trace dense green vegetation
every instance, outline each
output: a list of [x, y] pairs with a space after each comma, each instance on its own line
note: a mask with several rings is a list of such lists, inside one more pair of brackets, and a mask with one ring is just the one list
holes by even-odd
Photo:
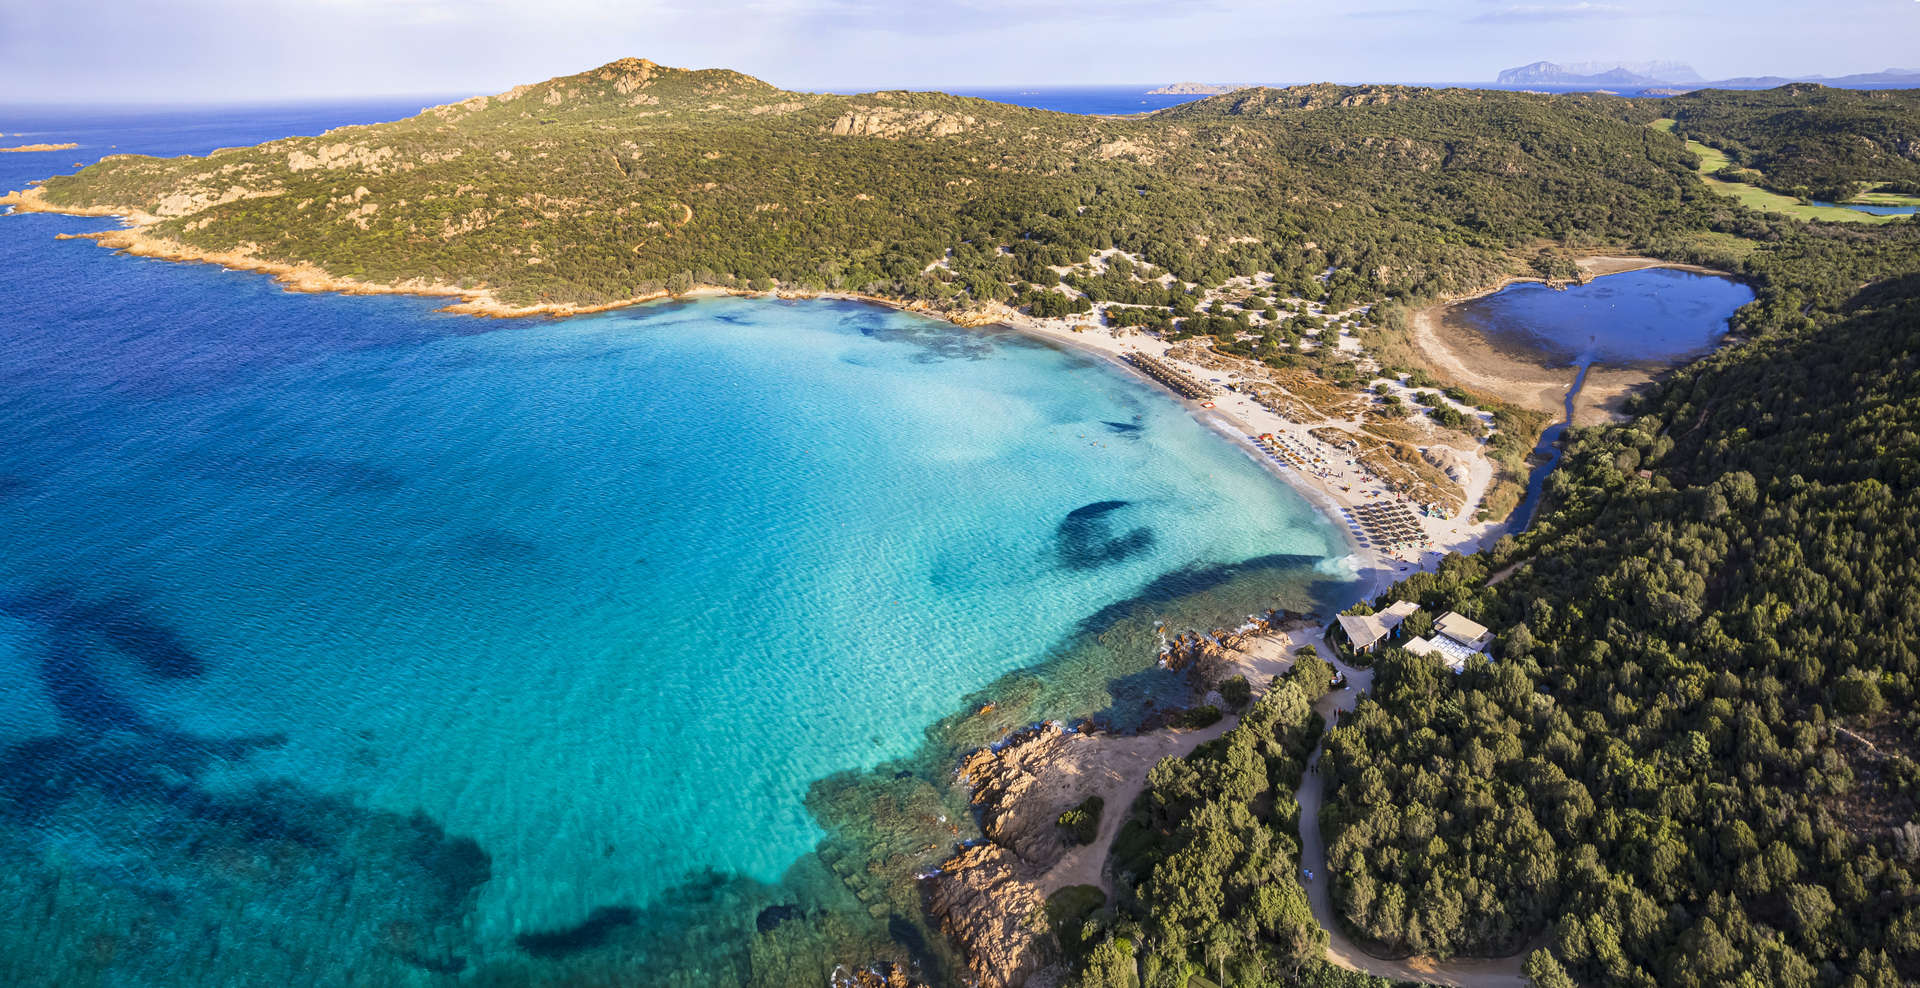
[[1721, 151], [1748, 174], [1739, 178], [1790, 196], [1842, 202], [1875, 184], [1890, 183], [1892, 191], [1920, 192], [1920, 90], [1836, 90], [1805, 82], [1763, 91], [1702, 90], [1658, 101], [1641, 101], [1676, 121], [1675, 132]]
[[1091, 844], [1097, 834], [1104, 807], [1104, 799], [1098, 795], [1091, 795], [1075, 806], [1063, 812], [1056, 822], [1070, 844]]
[[45, 186], [60, 205], [135, 207], [167, 218], [152, 232], [207, 249], [237, 249], [376, 282], [426, 281], [490, 289], [507, 302], [604, 302], [699, 284], [856, 290], [956, 304], [1042, 298], [1033, 288], [1056, 289], [1062, 268], [1114, 247], [1145, 261], [1145, 269], [1080, 274], [1074, 285], [1097, 299], [1175, 308], [1189, 289], [1261, 270], [1274, 274], [1274, 294], [1347, 304], [1392, 295], [1431, 297], [1481, 286], [1508, 271], [1508, 252], [1537, 243], [1635, 245], [1673, 227], [1698, 225], [1715, 204], [1693, 177], [1682, 145], [1621, 117], [1618, 99], [1460, 90], [1318, 87], [1243, 91], [1144, 117], [1094, 119], [930, 93], [883, 92], [850, 97], [784, 92], [734, 72], [677, 70], [628, 59], [600, 69], [384, 123], [183, 159], [116, 156]]
[[[1766, 177], [1757, 171], [1734, 164], [1723, 151], [1688, 138], [1685, 147], [1698, 157], [1702, 181], [1719, 193], [1731, 196], [1744, 205], [1757, 211], [1775, 213], [1806, 221], [1873, 223], [1901, 222], [1902, 218], [1895, 215], [1876, 215], [1836, 205], [1815, 205], [1802, 195], [1787, 195], [1761, 187]], [[1653, 126], [1667, 132], [1673, 132], [1675, 121], [1669, 117], [1653, 121]], [[1887, 194], [1864, 194], [1855, 199], [1868, 195], [1878, 195], [1885, 199]]]
[[[1183, 759], [1167, 759], [1155, 767], [1115, 846], [1113, 864], [1120, 884], [1121, 936], [1138, 959], [1143, 988], [1183, 984], [1189, 974], [1208, 972], [1218, 984], [1264, 984], [1321, 966], [1326, 937], [1311, 915], [1299, 878], [1297, 804], [1291, 799], [1322, 726], [1310, 703], [1325, 689], [1325, 664], [1313, 658], [1273, 683], [1232, 730]], [[1083, 984], [1113, 984], [1089, 973]]]
[[[1760, 984], [1897, 984], [1920, 976], [1920, 770], [1914, 761], [1916, 641], [1920, 621], [1920, 236], [1909, 223], [1884, 232], [1780, 225], [1750, 231], [1773, 244], [1734, 264], [1763, 285], [1762, 300], [1737, 320], [1750, 339], [1685, 369], [1641, 402], [1630, 425], [1575, 432], [1535, 527], [1488, 558], [1454, 559], [1437, 575], [1418, 575], [1387, 594], [1464, 612], [1501, 631], [1496, 658], [1454, 677], [1434, 662], [1390, 648], [1380, 660], [1373, 696], [1330, 734], [1324, 765], [1335, 797], [1325, 813], [1338, 905], [1354, 932], [1390, 947], [1442, 954], [1511, 952], [1546, 932], [1552, 953], [1533, 962], [1541, 983], [1715, 985], [1744, 976]], [[1508, 579], [1488, 587], [1489, 569], [1515, 565]]]

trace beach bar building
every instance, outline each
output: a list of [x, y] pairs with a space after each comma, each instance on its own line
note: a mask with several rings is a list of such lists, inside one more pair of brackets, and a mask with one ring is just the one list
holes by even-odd
[[1398, 601], [1383, 610], [1371, 615], [1339, 615], [1336, 620], [1355, 652], [1372, 653], [1381, 642], [1391, 636], [1405, 619], [1420, 609], [1418, 604], [1408, 601]]

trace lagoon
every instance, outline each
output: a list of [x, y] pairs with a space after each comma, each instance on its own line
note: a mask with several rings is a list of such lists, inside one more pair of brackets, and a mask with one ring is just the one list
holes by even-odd
[[1668, 268], [1650, 268], [1599, 277], [1585, 283], [1558, 289], [1536, 282], [1519, 283], [1455, 307], [1449, 315], [1504, 350], [1525, 355], [1548, 366], [1660, 367], [1711, 349], [1726, 332], [1731, 313], [1754, 298], [1751, 288], [1725, 276]]
[[1907, 215], [1914, 215], [1919, 207], [1912, 205], [1889, 205], [1865, 203], [1837, 203], [1814, 200], [1810, 204], [1820, 207], [1834, 207], [1847, 209], [1878, 216]]
[[1573, 367], [1575, 372], [1564, 399], [1564, 419], [1544, 431], [1534, 451], [1536, 462], [1524, 497], [1509, 519], [1514, 530], [1525, 529], [1538, 505], [1546, 478], [1558, 462], [1560, 440], [1571, 422], [1582, 387], [1593, 367], [1634, 368], [1655, 373], [1710, 350], [1726, 336], [1732, 313], [1755, 298], [1752, 288], [1727, 276], [1662, 267], [1606, 275], [1561, 289], [1535, 282], [1513, 283], [1494, 293], [1456, 305], [1449, 310], [1450, 324], [1478, 336], [1498, 352], [1547, 368]]

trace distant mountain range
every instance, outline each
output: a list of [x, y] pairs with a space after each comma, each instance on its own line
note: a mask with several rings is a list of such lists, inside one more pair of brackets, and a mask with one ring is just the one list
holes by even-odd
[[1814, 82], [1840, 88], [1891, 88], [1920, 87], [1920, 69], [1887, 69], [1880, 72], [1833, 77], [1815, 76], [1786, 77], [1774, 76], [1744, 77], [1707, 81], [1688, 65], [1672, 62], [1564, 63], [1538, 61], [1527, 65], [1506, 69], [1499, 73], [1495, 84], [1505, 86], [1586, 86], [1613, 89], [1664, 87], [1679, 90], [1702, 88], [1756, 89], [1774, 87], [1794, 82]]
[[1701, 78], [1690, 66], [1674, 62], [1602, 63], [1558, 63], [1540, 61], [1501, 71], [1495, 82], [1501, 85], [1588, 85], [1633, 87], [1668, 84], [1691, 84], [1703, 82]]

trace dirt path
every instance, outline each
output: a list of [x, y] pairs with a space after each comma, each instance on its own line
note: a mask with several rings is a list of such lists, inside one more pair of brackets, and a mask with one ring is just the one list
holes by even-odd
[[[1302, 847], [1303, 881], [1314, 917], [1329, 935], [1327, 958], [1334, 965], [1384, 978], [1410, 980], [1468, 988], [1525, 988], [1524, 952], [1506, 958], [1437, 960], [1420, 956], [1391, 961], [1368, 954], [1340, 930], [1332, 902], [1325, 847], [1318, 817], [1324, 800], [1324, 779], [1318, 770], [1324, 743], [1309, 758], [1308, 769], [1298, 793]], [[1333, 727], [1335, 710], [1351, 711], [1359, 694], [1371, 689], [1372, 669], [1356, 669], [1336, 660], [1323, 645], [1319, 649], [1347, 679], [1350, 687], [1325, 694], [1314, 706]]]
[[1209, 727], [1196, 730], [1155, 732], [1136, 736], [1108, 736], [1091, 739], [1084, 744], [1092, 750], [1062, 768], [1077, 776], [1077, 792], [1100, 795], [1105, 802], [1098, 833], [1093, 843], [1070, 848], [1036, 883], [1047, 896], [1062, 888], [1075, 885], [1095, 885], [1111, 896], [1113, 889], [1104, 867], [1116, 836], [1130, 814], [1134, 802], [1145, 789], [1149, 770], [1164, 757], [1183, 757], [1202, 744], [1222, 736], [1238, 719], [1229, 717]]

